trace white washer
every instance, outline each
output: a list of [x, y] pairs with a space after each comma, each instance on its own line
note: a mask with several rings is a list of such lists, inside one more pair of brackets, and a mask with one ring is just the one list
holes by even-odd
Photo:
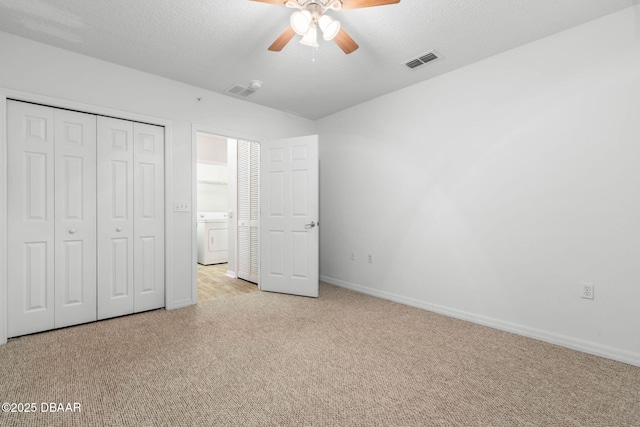
[[205, 265], [224, 263], [228, 262], [228, 214], [225, 212], [199, 212], [197, 215], [197, 259], [198, 263]]

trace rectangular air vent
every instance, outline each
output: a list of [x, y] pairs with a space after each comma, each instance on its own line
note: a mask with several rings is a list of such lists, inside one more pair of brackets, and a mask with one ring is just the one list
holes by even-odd
[[235, 84], [226, 90], [227, 93], [230, 93], [234, 95], [243, 97], [247, 97], [252, 94], [255, 93], [255, 90], [239, 84]]
[[415, 69], [430, 62], [440, 58], [436, 53], [432, 51], [421, 55], [417, 57], [407, 61], [402, 64], [411, 69]]

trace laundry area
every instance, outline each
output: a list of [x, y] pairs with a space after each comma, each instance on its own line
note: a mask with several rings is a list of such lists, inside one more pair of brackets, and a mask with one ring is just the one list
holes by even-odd
[[198, 251], [197, 258], [198, 264], [207, 265], [228, 263], [228, 226], [229, 196], [228, 139], [199, 132], [197, 144], [197, 244]]
[[220, 136], [198, 131], [197, 136], [196, 174], [197, 190], [196, 237], [197, 241], [198, 301], [201, 302], [222, 297], [240, 294], [257, 290], [258, 277], [259, 219], [259, 144]]

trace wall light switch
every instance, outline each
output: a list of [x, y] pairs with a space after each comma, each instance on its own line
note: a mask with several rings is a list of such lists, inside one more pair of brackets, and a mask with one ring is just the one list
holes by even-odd
[[174, 212], [190, 212], [190, 202], [188, 201], [174, 201]]

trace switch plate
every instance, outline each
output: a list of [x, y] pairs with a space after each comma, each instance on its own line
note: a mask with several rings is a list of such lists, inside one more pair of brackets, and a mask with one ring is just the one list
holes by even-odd
[[174, 201], [174, 212], [190, 212], [190, 202], [188, 201]]

